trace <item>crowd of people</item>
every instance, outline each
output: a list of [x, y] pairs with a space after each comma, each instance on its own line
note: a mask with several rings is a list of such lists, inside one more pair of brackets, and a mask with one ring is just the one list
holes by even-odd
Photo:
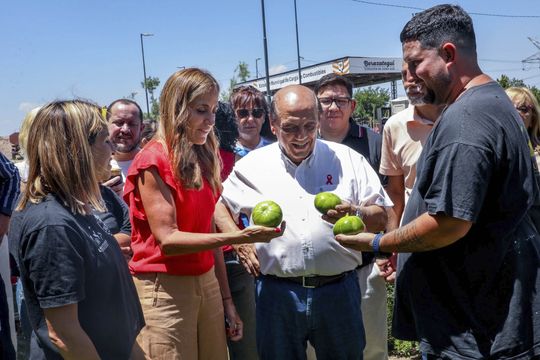
[[[386, 281], [396, 282], [392, 334], [398, 339], [418, 341], [422, 359], [531, 359], [540, 357], [540, 105], [527, 88], [503, 89], [478, 67], [472, 18], [458, 5], [439, 5], [414, 15], [400, 34], [403, 51], [403, 85], [411, 106], [388, 120], [381, 135], [353, 121], [353, 83], [345, 76], [328, 73], [313, 88], [294, 84], [278, 90], [268, 104], [263, 93], [251, 86], [235, 87], [228, 102], [218, 101], [220, 85], [208, 71], [192, 67], [172, 73], [162, 89], [158, 124], [146, 123], [140, 106], [132, 100], [116, 99], [104, 110], [92, 102], [80, 100], [54, 101], [30, 112], [21, 125], [20, 140], [25, 160], [16, 166], [0, 154], [0, 266], [9, 266], [8, 243], [19, 277], [15, 293], [20, 317], [19, 356], [25, 359], [348, 359], [387, 360]], [[0, 277], [0, 358], [16, 359], [16, 351], [9, 276]], [[280, 205], [284, 220], [275, 227], [255, 225], [251, 219], [255, 204], [271, 199]], [[333, 234], [333, 223], [352, 213], [364, 221], [365, 231], [354, 235]], [[333, 192], [343, 202], [321, 215], [312, 203], [319, 192]]]

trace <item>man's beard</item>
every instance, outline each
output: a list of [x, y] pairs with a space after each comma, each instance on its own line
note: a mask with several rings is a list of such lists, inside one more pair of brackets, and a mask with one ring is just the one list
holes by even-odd
[[450, 76], [442, 74], [433, 78], [432, 84], [431, 88], [426, 86], [426, 95], [424, 96], [424, 100], [427, 104], [438, 105], [448, 105], [448, 97], [452, 83]]
[[405, 89], [407, 97], [409, 101], [410, 105], [417, 106], [429, 104], [433, 101], [434, 95], [432, 90], [426, 88], [425, 84], [417, 85], [412, 85]]
[[139, 140], [135, 142], [130, 146], [126, 144], [116, 144], [115, 148], [115, 152], [124, 153], [129, 153], [136, 149], [140, 146], [141, 139], [139, 139]]

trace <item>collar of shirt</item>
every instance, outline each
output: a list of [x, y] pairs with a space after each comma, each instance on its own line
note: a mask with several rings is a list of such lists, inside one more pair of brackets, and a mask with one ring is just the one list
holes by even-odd
[[317, 147], [317, 142], [316, 140], [314, 147], [314, 148], [310, 155], [306, 158], [299, 164], [298, 165], [293, 162], [286, 154], [285, 151], [281, 145], [281, 144], [278, 145], [280, 149], [281, 153], [281, 158], [283, 161], [286, 169], [289, 174], [294, 177], [296, 171], [299, 166], [303, 166], [312, 167], [313, 165]]
[[402, 111], [407, 111], [407, 122], [416, 122], [421, 123], [425, 125], [433, 126], [434, 125], [434, 121], [421, 117], [415, 110], [415, 106], [410, 106], [406, 109]]

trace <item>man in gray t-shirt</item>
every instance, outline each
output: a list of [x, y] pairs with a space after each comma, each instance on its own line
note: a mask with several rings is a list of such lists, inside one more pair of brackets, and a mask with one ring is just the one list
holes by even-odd
[[481, 71], [477, 63], [475, 36], [471, 18], [461, 7], [452, 5], [439, 5], [415, 15], [401, 32], [404, 59], [413, 75], [424, 81], [428, 90], [425, 99], [427, 103], [447, 105], [428, 138], [417, 165], [417, 179], [404, 214], [404, 226], [384, 235], [361, 234], [354, 236], [336, 236], [339, 242], [361, 251], [371, 250], [380, 255], [382, 251], [405, 253], [399, 255], [393, 330], [396, 338], [420, 341], [420, 348], [425, 359], [534, 358], [540, 355], [540, 276], [540, 236], [534, 222], [533, 211], [538, 204], [540, 195], [536, 184], [532, 158], [527, 145], [527, 135], [519, 116], [501, 87]]

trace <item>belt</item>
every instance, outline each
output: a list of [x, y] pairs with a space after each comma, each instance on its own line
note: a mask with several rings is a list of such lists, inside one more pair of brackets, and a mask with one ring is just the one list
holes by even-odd
[[273, 275], [264, 275], [266, 276], [275, 279], [296, 283], [301, 285], [305, 288], [315, 288], [323, 286], [329, 284], [337, 282], [343, 279], [350, 273], [355, 270], [350, 270], [352, 271], [347, 271], [340, 274], [334, 275], [325, 276], [321, 275], [309, 276], [287, 277], [280, 277]]

